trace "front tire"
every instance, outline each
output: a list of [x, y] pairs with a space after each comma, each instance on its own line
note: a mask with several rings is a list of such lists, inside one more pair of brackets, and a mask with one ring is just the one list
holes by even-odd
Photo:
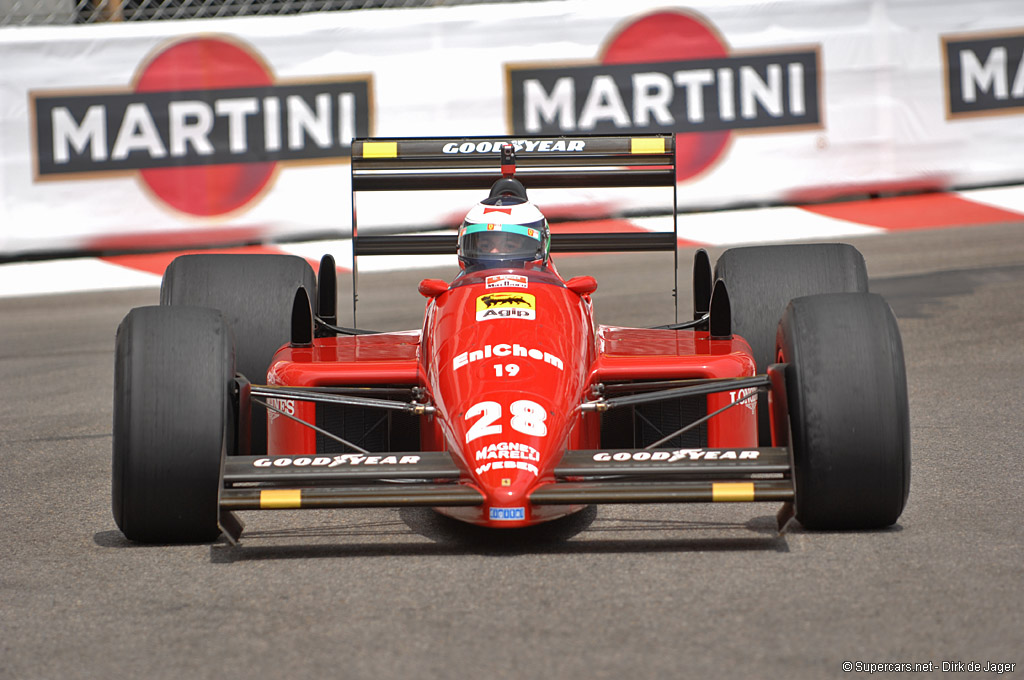
[[885, 300], [878, 295], [853, 293], [808, 296], [791, 301], [778, 328], [778, 349], [785, 364], [796, 490], [795, 517], [808, 529], [876, 529], [894, 525], [905, 506], [910, 484], [910, 442], [908, 397], [902, 344], [896, 320]]
[[[304, 258], [288, 255], [258, 254], [196, 254], [177, 257], [166, 270], [161, 287], [160, 301], [162, 305], [182, 305], [212, 308], [220, 311], [234, 335], [237, 371], [254, 384], [265, 384], [270, 362], [277, 350], [289, 341], [292, 308], [297, 287], [305, 287], [310, 300], [316, 300], [316, 278], [311, 266]], [[251, 455], [265, 455], [267, 443], [267, 417], [265, 408], [252, 408], [250, 429]]]
[[[868, 279], [864, 258], [857, 249], [846, 243], [754, 246], [728, 249], [719, 257], [715, 267], [715, 279], [725, 280], [732, 313], [732, 331], [748, 341], [758, 370], [762, 375], [775, 360], [775, 341], [779, 321], [790, 300], [798, 297], [825, 293], [868, 292]], [[758, 429], [761, 446], [771, 445], [769, 409], [765, 395], [760, 395], [758, 401]]]
[[112, 509], [116, 524], [129, 540], [148, 543], [207, 542], [218, 537], [218, 494], [222, 458], [230, 445], [231, 387], [234, 377], [234, 361], [230, 333], [219, 312], [209, 309], [185, 307], [145, 307], [131, 310], [119, 326], [116, 341], [112, 477]]

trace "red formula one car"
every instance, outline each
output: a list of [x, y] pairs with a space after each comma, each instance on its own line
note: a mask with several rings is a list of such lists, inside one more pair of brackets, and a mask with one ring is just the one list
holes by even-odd
[[676, 186], [672, 136], [574, 138], [356, 140], [352, 160], [353, 205], [358, 191], [475, 188], [490, 192], [469, 214], [456, 239], [441, 235], [361, 236], [353, 226], [353, 258], [384, 253], [458, 253], [463, 271], [451, 282], [425, 279], [418, 288], [427, 301], [421, 330], [376, 333], [338, 327], [335, 261], [325, 255], [318, 277], [301, 257], [259, 255], [191, 255], [176, 259], [164, 275], [160, 306], [133, 309], [118, 328], [114, 396], [113, 513], [127, 538], [144, 542], [237, 540], [243, 528], [233, 511], [264, 509], [429, 506], [458, 519], [498, 529], [529, 526], [599, 503], [779, 501], [781, 524], [793, 515], [809, 529], [874, 528], [892, 525], [902, 513], [910, 486], [908, 406], [901, 341], [894, 317], [884, 299], [868, 292], [864, 260], [854, 248], [837, 243], [728, 249], [713, 267], [705, 250], [694, 255], [692, 319], [652, 329], [596, 325], [591, 304], [597, 281], [587, 276], [565, 280], [555, 271], [550, 251], [677, 250], [676, 233], [566, 234], [552, 239], [544, 216], [527, 198], [526, 187]]

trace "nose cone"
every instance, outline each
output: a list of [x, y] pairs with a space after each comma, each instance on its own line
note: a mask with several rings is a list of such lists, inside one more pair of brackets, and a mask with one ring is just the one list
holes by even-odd
[[496, 526], [511, 527], [535, 523], [539, 512], [528, 505], [529, 493], [539, 484], [553, 480], [553, 471], [565, 451], [585, 382], [590, 331], [581, 298], [554, 279], [537, 282], [535, 272], [515, 270], [500, 275], [484, 273], [457, 286], [440, 298], [430, 321], [433, 325], [431, 336], [439, 340], [426, 351], [426, 366], [447, 447], [467, 472], [469, 481], [483, 493], [486, 500], [482, 510], [474, 507], [472, 517], [458, 512], [461, 519]]
[[566, 414], [572, 412], [562, 394], [556, 399], [544, 392], [522, 390], [491, 391], [488, 401], [472, 403], [459, 411], [459, 416], [454, 420], [450, 450], [457, 451], [469, 473], [469, 477], [485, 498], [481, 522], [504, 527], [524, 526], [539, 521], [529, 503], [529, 495], [539, 484], [554, 480], [554, 467], [559, 463], [567, 446], [570, 423]]
[[562, 447], [541, 448], [542, 444], [535, 442], [537, 446], [522, 442], [497, 441], [468, 449], [467, 461], [472, 463], [471, 475], [477, 487], [485, 495], [485, 502], [474, 521], [498, 527], [511, 528], [530, 525], [564, 514], [574, 509], [556, 506], [539, 508], [530, 505], [528, 496], [539, 483], [553, 480], [552, 470], [562, 455]]

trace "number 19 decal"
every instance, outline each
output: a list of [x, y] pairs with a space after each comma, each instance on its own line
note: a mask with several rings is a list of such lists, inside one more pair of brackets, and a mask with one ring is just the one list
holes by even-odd
[[518, 374], [520, 369], [519, 365], [514, 363], [506, 364], [502, 364], [498, 363], [493, 365], [495, 371], [496, 377], [506, 377], [504, 376], [514, 377]]
[[[547, 413], [544, 408], [535, 402], [528, 400], [519, 400], [512, 403], [509, 409], [512, 415], [509, 423], [513, 430], [528, 435], [540, 437], [546, 436], [547, 432], [545, 422]], [[465, 416], [467, 420], [477, 416], [481, 416], [469, 429], [466, 434], [466, 443], [480, 437], [502, 433], [502, 424], [497, 422], [502, 418], [502, 408], [499, 403], [491, 401], [484, 401], [474, 405], [467, 410]]]

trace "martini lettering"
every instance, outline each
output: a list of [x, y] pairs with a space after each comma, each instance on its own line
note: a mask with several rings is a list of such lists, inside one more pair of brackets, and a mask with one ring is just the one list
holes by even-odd
[[351, 139], [369, 134], [369, 114], [367, 82], [353, 81], [212, 90], [49, 96], [35, 95], [34, 102], [39, 175], [169, 167], [276, 161], [350, 156]]
[[1018, 109], [1007, 113], [1017, 113], [1024, 104], [1024, 32], [1019, 35], [944, 41], [944, 57], [946, 64], [949, 115], [954, 116], [982, 112], [996, 112], [1007, 109]]
[[654, 63], [538, 68], [510, 68], [508, 72], [512, 95], [513, 128], [515, 134], [564, 134], [579, 133], [620, 134], [627, 132], [700, 132], [820, 124], [818, 52], [806, 51]]

